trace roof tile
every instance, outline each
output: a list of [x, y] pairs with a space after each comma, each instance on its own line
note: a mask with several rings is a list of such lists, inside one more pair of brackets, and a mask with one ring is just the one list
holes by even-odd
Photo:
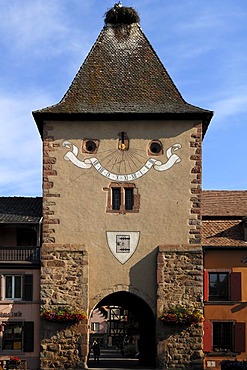
[[247, 243], [244, 241], [243, 232], [243, 225], [242, 220], [203, 220], [202, 225], [202, 242], [203, 246], [241, 247], [247, 247]]
[[214, 190], [203, 190], [202, 193], [202, 213], [204, 217], [207, 216], [225, 217], [228, 216], [247, 216], [247, 191], [236, 191]]
[[184, 100], [138, 24], [127, 25], [105, 25], [98, 38], [62, 100], [58, 104], [33, 112], [36, 121], [38, 115], [46, 113], [58, 114], [99, 113], [188, 113], [207, 114], [212, 118], [212, 112], [189, 104]]
[[40, 197], [33, 198], [29, 197], [0, 197], [0, 223], [38, 223], [42, 216], [42, 198]]

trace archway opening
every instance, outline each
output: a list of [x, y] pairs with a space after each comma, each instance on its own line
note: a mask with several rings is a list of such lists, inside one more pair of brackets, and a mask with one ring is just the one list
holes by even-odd
[[[136, 295], [125, 291], [121, 291], [109, 295], [105, 297], [95, 306], [90, 324], [91, 324], [90, 343], [95, 339], [99, 341], [102, 347], [107, 349], [111, 348], [120, 353], [123, 359], [131, 357], [137, 359], [136, 364], [149, 367], [155, 367], [156, 351], [155, 328], [155, 317], [149, 305], [142, 299]], [[104, 323], [104, 331], [100, 330], [99, 324], [95, 318], [95, 313]], [[118, 367], [115, 361], [114, 367]], [[121, 361], [121, 367], [124, 361]]]

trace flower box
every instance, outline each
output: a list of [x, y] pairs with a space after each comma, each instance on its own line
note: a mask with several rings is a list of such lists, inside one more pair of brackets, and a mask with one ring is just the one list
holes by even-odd
[[15, 356], [10, 356], [9, 360], [7, 360], [8, 369], [18, 369], [20, 364], [21, 364], [21, 361], [19, 357]]
[[64, 322], [73, 323], [85, 320], [86, 319], [86, 315], [84, 311], [70, 309], [69, 307], [64, 307], [58, 306], [60, 307], [46, 308], [42, 307], [41, 313], [41, 317], [46, 320], [48, 321], [59, 322]]
[[204, 320], [203, 316], [199, 310], [192, 309], [187, 307], [184, 307], [180, 305], [175, 305], [177, 306], [166, 308], [165, 307], [162, 313], [159, 317], [159, 318], [164, 324], [173, 326], [190, 325], [200, 323]]

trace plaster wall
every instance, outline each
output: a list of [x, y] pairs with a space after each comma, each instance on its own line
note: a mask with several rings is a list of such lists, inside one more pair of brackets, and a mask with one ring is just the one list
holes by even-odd
[[[196, 177], [192, 170], [196, 162], [190, 158], [195, 154], [195, 146], [191, 145], [191, 136], [197, 134], [196, 122], [190, 121], [119, 121], [115, 122], [50, 122], [46, 124], [44, 138], [46, 145], [44, 152], [44, 157], [47, 153], [52, 161], [52, 172], [46, 171], [44, 180], [48, 182], [50, 189], [44, 192], [44, 196], [49, 193], [49, 208], [44, 200], [45, 218], [51, 225], [52, 219], [56, 220], [50, 228], [50, 240], [55, 243], [70, 244], [79, 244], [88, 251], [89, 259], [89, 280], [90, 284], [89, 295], [91, 300], [102, 295], [111, 288], [118, 290], [126, 290], [131, 287], [145, 295], [151, 301], [154, 309], [156, 300], [156, 267], [157, 245], [190, 244], [190, 232], [189, 219], [198, 217], [192, 215], [191, 189], [196, 185], [191, 185]], [[88, 169], [83, 169], [64, 159], [64, 155], [69, 151], [63, 145], [63, 141], [68, 141], [79, 149], [78, 157], [81, 161], [87, 158], [96, 157], [109, 172], [122, 174], [131, 173], [141, 168], [150, 157], [146, 154], [151, 140], [160, 140], [164, 148], [164, 154], [153, 158], [164, 163], [167, 163], [166, 150], [176, 144], [180, 144], [181, 148], [176, 153], [181, 160], [166, 171], [157, 171], [153, 168], [140, 178], [130, 182], [135, 184], [140, 196], [140, 207], [139, 212], [130, 214], [106, 213], [107, 188], [111, 182], [92, 167]], [[107, 243], [106, 231], [140, 231], [140, 239], [135, 252], [127, 262], [122, 265], [112, 254]], [[96, 154], [81, 153], [82, 139], [99, 139], [99, 147]], [[123, 131], [127, 133], [129, 140], [129, 150], [120, 154], [117, 148], [118, 140], [118, 133]], [[197, 181], [200, 187], [200, 178]]]

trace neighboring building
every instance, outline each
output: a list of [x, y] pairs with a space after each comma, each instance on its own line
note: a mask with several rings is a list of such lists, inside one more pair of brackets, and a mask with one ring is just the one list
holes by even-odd
[[101, 347], [107, 348], [109, 344], [108, 325], [108, 310], [96, 308], [93, 312], [92, 316], [90, 320], [90, 332], [89, 330], [90, 337], [89, 342], [90, 340], [90, 347], [93, 342], [95, 339], [99, 343]]
[[0, 313], [1, 328], [0, 337], [0, 359], [7, 359], [13, 355], [17, 356], [23, 360], [27, 360], [28, 369], [39, 369], [40, 341], [40, 250], [41, 233], [42, 211], [42, 198], [6, 197], [0, 197], [0, 264], [1, 286]]
[[[243, 284], [245, 269], [245, 243], [236, 235], [230, 239], [221, 235], [228, 228], [232, 233], [239, 229], [246, 209], [242, 198], [241, 214], [234, 213], [233, 208], [220, 208], [220, 194], [227, 194], [223, 202], [232, 198], [235, 206], [239, 193], [203, 192], [201, 203], [202, 141], [213, 114], [212, 112], [189, 104], [184, 100], [140, 28], [137, 13], [131, 8], [126, 8], [116, 4], [106, 15], [105, 26], [62, 100], [58, 104], [33, 112], [43, 143], [43, 209], [40, 288], [40, 303], [48, 310], [68, 305], [71, 310], [86, 310], [89, 319], [76, 324], [51, 322], [42, 319], [40, 329], [41, 339], [40, 370], [87, 367], [89, 347], [89, 320], [95, 310], [105, 306], [109, 308], [107, 342], [110, 336], [115, 345], [128, 333], [132, 333], [141, 364], [171, 369], [181, 368], [197, 370], [218, 365], [222, 357], [216, 356], [223, 345], [224, 334], [234, 328], [238, 333], [239, 343], [228, 342], [223, 352], [242, 359], [246, 354], [243, 310], [246, 294]], [[202, 324], [182, 326], [168, 326], [159, 320], [160, 313], [171, 304], [187, 306], [205, 315], [205, 333]], [[39, 313], [37, 305], [27, 318], [34, 322]], [[20, 262], [11, 265], [12, 277]], [[33, 275], [39, 274], [39, 265], [34, 266]], [[225, 289], [231, 282], [234, 287], [230, 292]], [[203, 332], [206, 356], [204, 361], [203, 344]], [[203, 284], [203, 271], [205, 267], [205, 284]], [[218, 245], [219, 239], [227, 244]], [[201, 217], [203, 213], [203, 236]], [[35, 219], [38, 228], [40, 219]]]
[[247, 352], [246, 330], [247, 316], [247, 288], [245, 284], [247, 280], [247, 226], [246, 222], [247, 206], [247, 191], [203, 191], [202, 196], [203, 226], [203, 237], [202, 241], [204, 252], [204, 314], [205, 318], [204, 329], [204, 341], [205, 367], [210, 368], [221, 369], [220, 364], [222, 360], [229, 359], [246, 360]]

